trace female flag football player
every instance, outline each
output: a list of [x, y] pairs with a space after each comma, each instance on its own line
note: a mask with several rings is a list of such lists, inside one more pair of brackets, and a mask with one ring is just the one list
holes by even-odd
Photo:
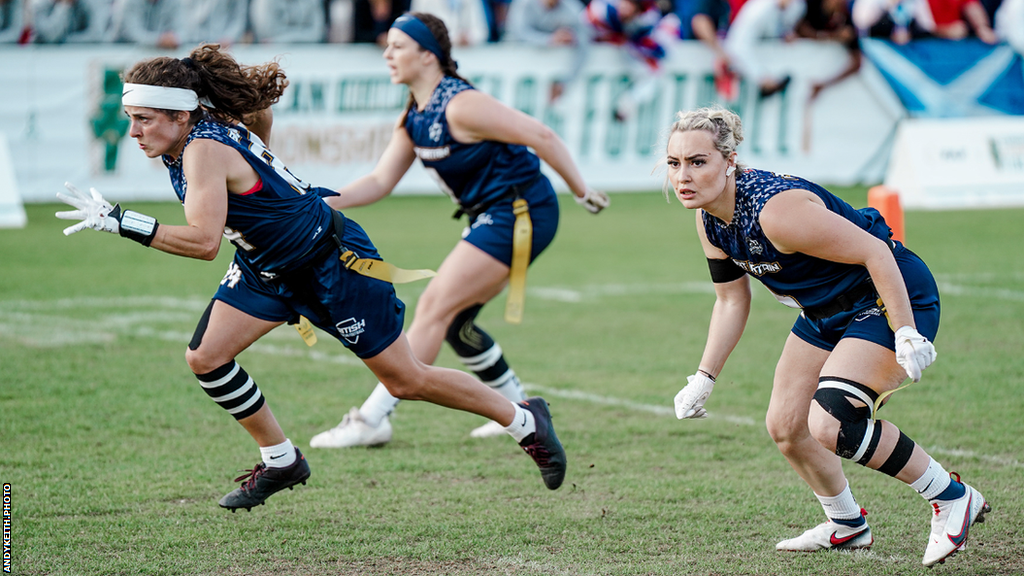
[[932, 342], [939, 325], [939, 296], [932, 274], [918, 256], [890, 237], [890, 230], [876, 209], [856, 210], [818, 185], [799, 178], [738, 166], [736, 149], [743, 138], [740, 117], [719, 107], [680, 113], [671, 128], [667, 148], [667, 184], [684, 207], [695, 210], [697, 232], [708, 261], [716, 295], [707, 340], [698, 370], [674, 399], [678, 418], [704, 418], [705, 404], [726, 361], [742, 334], [750, 309], [749, 275], [757, 278], [784, 304], [803, 309], [787, 340], [777, 366], [766, 421], [771, 436], [792, 467], [813, 490], [825, 511], [826, 521], [796, 537], [778, 542], [778, 551], [869, 548], [873, 535], [844, 475], [840, 456], [909, 484], [931, 505], [931, 530], [922, 563], [929, 567], [962, 549], [972, 525], [983, 520], [990, 507], [980, 493], [951, 474], [891, 422], [876, 419], [878, 408], [908, 376], [915, 382], [936, 357]]
[[154, 218], [107, 203], [94, 188], [88, 196], [69, 186], [75, 196], [57, 195], [78, 210], [56, 213], [59, 218], [82, 220], [64, 231], [67, 235], [86, 228], [110, 232], [171, 254], [206, 260], [216, 257], [224, 235], [236, 245], [235, 257], [196, 329], [185, 358], [207, 395], [238, 420], [259, 446], [263, 460], [239, 480], [243, 484], [220, 500], [221, 506], [232, 510], [260, 505], [273, 493], [306, 481], [311, 471], [301, 452], [286, 437], [253, 379], [235, 361], [236, 356], [273, 328], [304, 317], [355, 353], [394, 396], [472, 412], [499, 422], [537, 462], [547, 488], [557, 489], [565, 476], [566, 460], [542, 398], [514, 403], [462, 371], [432, 367], [417, 360], [403, 332], [404, 304], [397, 298], [388, 274], [366, 272], [387, 267], [360, 225], [330, 208], [322, 199], [335, 193], [297, 180], [263, 143], [269, 141], [272, 119], [269, 107], [279, 99], [288, 82], [276, 61], [258, 66], [241, 66], [217, 45], [202, 45], [184, 59], [158, 57], [138, 63], [126, 73], [122, 104], [131, 121], [129, 134], [149, 158], [162, 158], [185, 212], [186, 226], [160, 225]]
[[[410, 13], [398, 18], [389, 32], [385, 57], [392, 82], [409, 86], [410, 103], [395, 128], [391, 139], [373, 172], [344, 187], [326, 201], [337, 210], [374, 203], [389, 194], [417, 158], [459, 207], [456, 217], [467, 214], [469, 225], [420, 298], [407, 336], [415, 355], [423, 363], [432, 364], [446, 340], [463, 363], [489, 386], [515, 403], [525, 396], [518, 378], [506, 361], [501, 347], [474, 322], [482, 307], [509, 285], [506, 319], [514, 323], [521, 319], [527, 266], [549, 245], [555, 234], [559, 218], [558, 201], [548, 179], [541, 173], [539, 158], [545, 161], [563, 178], [580, 204], [594, 214], [610, 204], [607, 195], [588, 189], [563, 142], [544, 124], [474, 89], [457, 74], [447, 30], [441, 19], [425, 13]], [[378, 385], [360, 409], [352, 408], [339, 425], [312, 438], [311, 447], [340, 447], [380, 445], [389, 441], [393, 433], [388, 417], [399, 401], [382, 385]], [[502, 426], [491, 421], [471, 433], [476, 438], [502, 433]]]

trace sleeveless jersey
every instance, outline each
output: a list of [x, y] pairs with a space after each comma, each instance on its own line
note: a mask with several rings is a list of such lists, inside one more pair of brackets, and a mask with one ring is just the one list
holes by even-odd
[[413, 142], [416, 155], [426, 169], [453, 201], [466, 208], [488, 204], [504, 196], [511, 187], [531, 183], [540, 175], [540, 159], [524, 146], [492, 141], [484, 141], [472, 144], [459, 143], [451, 136], [446, 116], [446, 108], [452, 97], [460, 92], [475, 89], [462, 80], [446, 76], [435, 90], [422, 112], [413, 107], [408, 113], [403, 125]]
[[745, 169], [736, 174], [736, 204], [731, 224], [727, 224], [704, 211], [702, 218], [705, 230], [710, 243], [721, 249], [739, 266], [766, 286], [780, 302], [794, 308], [814, 307], [829, 303], [870, 277], [864, 266], [838, 263], [798, 253], [784, 254], [778, 251], [763, 233], [759, 220], [760, 214], [766, 202], [780, 192], [792, 189], [806, 190], [815, 194], [824, 202], [827, 209], [845, 218], [872, 235], [889, 243], [890, 230], [877, 210], [870, 208], [855, 210], [850, 205], [816, 184], [797, 177], [779, 175], [765, 171]]
[[[258, 137], [242, 126], [225, 124], [212, 119], [204, 119], [195, 125], [187, 138], [185, 148], [196, 138], [211, 139], [231, 147], [239, 152], [257, 173], [262, 183], [262, 189], [248, 194], [228, 194], [228, 208], [224, 234], [236, 247], [238, 255], [256, 270], [276, 273], [289, 271], [303, 264], [312, 257], [316, 250], [333, 232], [332, 209], [320, 198], [335, 192], [310, 186], [292, 175], [280, 160], [269, 151]], [[182, 167], [183, 152], [173, 161], [166, 155], [162, 158], [170, 173], [171, 182], [180, 201], [184, 203], [187, 192], [187, 184]]]

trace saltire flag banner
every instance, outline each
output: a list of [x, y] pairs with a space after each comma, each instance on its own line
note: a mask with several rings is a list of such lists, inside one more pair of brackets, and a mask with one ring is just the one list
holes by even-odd
[[867, 38], [861, 40], [862, 50], [889, 83], [912, 118], [949, 118], [1000, 115], [1024, 115], [1024, 58], [1007, 44], [989, 45], [975, 39], [958, 40], [930, 39], [916, 40], [901, 46], [888, 41]]

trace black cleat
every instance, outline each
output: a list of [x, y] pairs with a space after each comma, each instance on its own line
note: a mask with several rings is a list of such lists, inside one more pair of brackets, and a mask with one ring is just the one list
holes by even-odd
[[244, 508], [249, 511], [256, 506], [264, 504], [265, 500], [274, 494], [286, 488], [291, 489], [297, 484], [305, 484], [311, 474], [309, 466], [301, 452], [296, 448], [296, 462], [285, 468], [268, 468], [262, 461], [253, 468], [233, 481], [242, 482], [241, 486], [220, 499], [219, 505], [234, 512], [237, 508]]
[[559, 489], [564, 479], [567, 465], [566, 454], [556, 435], [552, 424], [547, 402], [543, 398], [533, 397], [519, 402], [519, 406], [531, 412], [535, 419], [536, 431], [525, 438], [520, 444], [524, 451], [532, 457], [540, 469], [542, 477], [546, 487], [551, 490]]

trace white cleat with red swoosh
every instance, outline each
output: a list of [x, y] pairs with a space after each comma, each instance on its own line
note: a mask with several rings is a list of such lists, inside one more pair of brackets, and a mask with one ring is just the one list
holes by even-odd
[[[991, 511], [991, 507], [977, 490], [964, 483], [966, 491], [961, 498], [946, 501], [938, 500], [931, 501], [934, 513], [931, 522], [931, 531], [929, 541], [922, 562], [924, 566], [930, 567], [938, 563], [942, 563], [965, 547], [970, 528], [974, 524], [984, 522], [985, 514]], [[950, 475], [959, 483], [961, 477], [953, 471]]]
[[[867, 549], [873, 544], [873, 537], [869, 526], [866, 522], [858, 526], [852, 527], [829, 520], [806, 531], [798, 537], [782, 541], [775, 546], [778, 551], [788, 551], [811, 552], [831, 549], [844, 550]], [[867, 514], [863, 509], [861, 514]]]

